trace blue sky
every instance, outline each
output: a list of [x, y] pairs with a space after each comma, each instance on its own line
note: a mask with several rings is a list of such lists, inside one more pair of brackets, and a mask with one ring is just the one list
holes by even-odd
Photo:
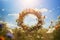
[[16, 25], [17, 13], [18, 15], [21, 11], [22, 10], [28, 8], [35, 8], [40, 10], [41, 9], [45, 11], [41, 13], [46, 16], [45, 21], [45, 26], [47, 29], [50, 24], [50, 21], [53, 20], [57, 20], [57, 17], [60, 16], [60, 0], [32, 0], [34, 1], [26, 0], [0, 0], [0, 21], [4, 21], [12, 25], [13, 27], [10, 28], [14, 28], [14, 25]]

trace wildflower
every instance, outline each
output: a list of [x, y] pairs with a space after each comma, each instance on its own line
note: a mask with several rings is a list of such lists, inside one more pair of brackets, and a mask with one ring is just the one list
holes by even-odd
[[9, 38], [13, 38], [14, 37], [12, 33], [9, 32], [5, 35]]
[[6, 39], [2, 36], [0, 36], [0, 40], [4, 40]]
[[14, 37], [13, 34], [12, 30], [8, 29], [10, 30], [7, 30], [7, 32], [6, 36], [9, 38], [13, 38]]
[[1, 25], [0, 23], [0, 30], [3, 26], [2, 23]]

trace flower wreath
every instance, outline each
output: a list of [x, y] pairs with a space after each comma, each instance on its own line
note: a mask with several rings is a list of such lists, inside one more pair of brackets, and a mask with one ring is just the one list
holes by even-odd
[[[19, 18], [17, 20], [17, 25], [20, 26], [25, 30], [34, 30], [35, 28], [35, 30], [41, 27], [42, 23], [43, 25], [42, 14], [41, 15], [40, 11], [37, 11], [34, 9], [25, 9], [27, 10], [23, 10], [20, 14], [19, 12]], [[32, 28], [28, 27], [26, 27], [28, 26], [23, 24], [23, 21], [24, 17], [28, 14], [34, 14], [36, 17], [37, 15], [38, 21], [37, 25]]]

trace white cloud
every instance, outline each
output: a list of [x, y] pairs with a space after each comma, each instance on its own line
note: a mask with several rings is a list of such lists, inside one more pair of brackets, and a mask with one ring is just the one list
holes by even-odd
[[3, 21], [0, 21], [0, 23], [3, 23]]
[[51, 12], [53, 11], [46, 8], [42, 8], [40, 9], [35, 8], [35, 10], [39, 12], [40, 11], [42, 13], [47, 12]]
[[7, 14], [10, 16], [18, 16], [18, 14]]
[[52, 10], [49, 10], [49, 12], [52, 12]]
[[44, 12], [48, 12], [50, 10], [46, 8], [41, 8], [39, 11], [43, 13]]
[[12, 23], [8, 23], [7, 21], [7, 25], [9, 28], [13, 28], [17, 27], [17, 23], [16, 25]]
[[17, 24], [9, 23], [11, 22], [6, 22], [0, 21], [0, 23], [7, 23], [7, 27], [9, 28], [13, 28], [17, 27]]
[[26, 15], [29, 16], [34, 19], [34, 18], [38, 18], [34, 15], [30, 14]]
[[8, 23], [6, 24], [9, 26], [16, 26], [14, 24]]
[[11, 13], [13, 14], [8, 14], [8, 16], [12, 16], [16, 18], [20, 17], [19, 16], [19, 14], [17, 13]]
[[5, 9], [2, 9], [2, 11], [5, 11]]

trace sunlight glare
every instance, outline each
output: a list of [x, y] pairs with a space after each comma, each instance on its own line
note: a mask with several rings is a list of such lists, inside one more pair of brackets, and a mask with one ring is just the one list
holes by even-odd
[[22, 0], [21, 5], [22, 3], [23, 8], [31, 8], [37, 6], [38, 2], [38, 0]]

